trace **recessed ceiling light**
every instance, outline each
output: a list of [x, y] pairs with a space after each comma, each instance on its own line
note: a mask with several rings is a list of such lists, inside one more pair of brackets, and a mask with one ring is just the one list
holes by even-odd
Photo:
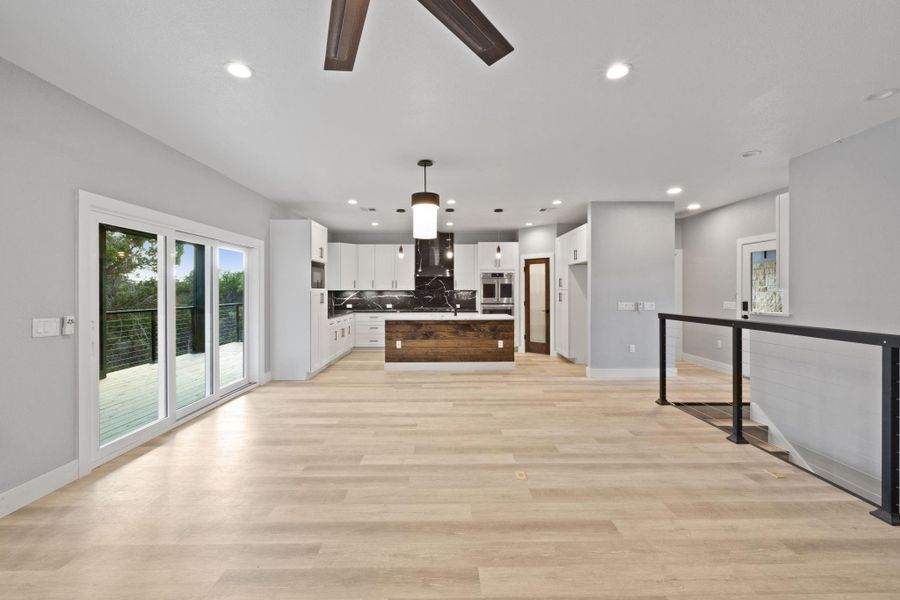
[[673, 187], [668, 188], [666, 192], [669, 195], [678, 195], [682, 193], [683, 189], [682, 188], [677, 186], [673, 186]]
[[528, 222], [524, 225], [527, 227], [529, 227], [533, 226], [533, 223], [532, 222]]
[[379, 223], [377, 222], [373, 222], [372, 221], [371, 226], [375, 227], [379, 226]]
[[701, 205], [697, 203], [692, 203], [687, 206], [688, 211], [689, 210], [697, 210], [701, 208]]
[[552, 202], [553, 205], [558, 205], [562, 204], [562, 200], [558, 199], [554, 199]]
[[395, 212], [400, 213], [405, 213], [406, 211], [407, 210], [403, 208], [399, 208], [395, 210], [397, 211]]
[[456, 200], [454, 199], [448, 199], [447, 202], [447, 204], [451, 204], [451, 205], [456, 203]]
[[616, 80], [623, 78], [630, 73], [631, 67], [629, 64], [621, 62], [616, 62], [609, 66], [606, 72], [607, 79]]
[[455, 209], [453, 208], [446, 208], [444, 212], [451, 213], [455, 212]]
[[758, 150], [749, 150], [744, 152], [743, 152], [739, 155], [743, 158], [750, 158], [758, 156], [762, 154], [762, 151]]
[[501, 213], [505, 210], [501, 208], [496, 208], [492, 210], [494, 211], [492, 212], [497, 213]]
[[248, 66], [240, 62], [230, 62], [225, 65], [226, 72], [233, 76], [240, 79], [246, 79], [253, 76], [253, 70]]
[[886, 99], [900, 93], [900, 88], [889, 88], [872, 94], [865, 98], [868, 101], [876, 101]]
[[355, 199], [351, 199], [353, 198], [347, 200], [347, 203], [351, 205], [355, 205], [359, 202]]
[[452, 222], [448, 222], [447, 221], [446, 226], [451, 227], [455, 224]]

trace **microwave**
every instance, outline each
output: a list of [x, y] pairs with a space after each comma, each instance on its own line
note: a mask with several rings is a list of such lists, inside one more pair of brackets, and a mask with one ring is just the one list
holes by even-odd
[[311, 263], [311, 288], [316, 289], [325, 289], [325, 266], [317, 263]]

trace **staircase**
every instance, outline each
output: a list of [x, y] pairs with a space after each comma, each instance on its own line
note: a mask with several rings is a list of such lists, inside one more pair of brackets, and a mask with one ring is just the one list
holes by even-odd
[[[673, 403], [673, 405], [685, 412], [725, 432], [730, 433], [732, 429], [731, 403]], [[769, 443], [768, 426], [753, 421], [749, 418], [750, 402], [744, 402], [743, 407], [743, 436], [752, 445], [780, 459], [788, 461], [789, 452]]]

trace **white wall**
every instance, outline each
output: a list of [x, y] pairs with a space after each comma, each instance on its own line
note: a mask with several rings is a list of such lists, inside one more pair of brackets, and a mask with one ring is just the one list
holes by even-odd
[[[895, 120], [794, 159], [790, 162], [791, 317], [777, 322], [900, 334], [900, 120]], [[751, 334], [752, 396], [761, 420], [773, 424], [791, 446], [792, 458], [870, 498], [879, 497], [881, 420], [880, 399], [880, 349], [843, 343], [793, 339], [769, 334]]]
[[279, 206], [137, 130], [84, 103], [6, 61], [0, 60], [0, 93], [3, 102], [0, 117], [0, 198], [3, 208], [0, 242], [2, 277], [7, 284], [0, 296], [0, 457], [0, 493], [72, 461], [76, 451], [76, 364], [74, 337], [31, 339], [31, 318], [76, 314], [76, 192], [79, 188], [265, 240], [270, 217], [283, 215]]
[[[588, 238], [590, 255], [588, 269], [590, 338], [589, 353], [590, 374], [597, 376], [611, 376], [617, 373], [637, 376], [658, 373], [658, 312], [672, 311], [674, 304], [674, 204], [670, 202], [592, 202], [588, 212]], [[618, 301], [651, 301], [656, 303], [657, 312], [624, 312], [616, 310]], [[629, 344], [635, 344], [636, 353], [628, 353]]]
[[555, 242], [557, 235], [557, 227], [555, 223], [550, 225], [536, 226], [519, 229], [518, 235], [519, 249], [519, 255], [548, 254], [552, 256], [555, 251]]
[[[735, 310], [723, 308], [723, 301], [736, 301], [736, 241], [740, 238], [776, 232], [775, 197], [786, 190], [778, 190], [702, 213], [679, 219], [683, 254], [683, 314], [723, 318], [735, 318]], [[683, 353], [731, 366], [731, 331], [721, 327], [684, 323], [683, 328]], [[722, 348], [717, 347], [717, 340], [722, 340]]]

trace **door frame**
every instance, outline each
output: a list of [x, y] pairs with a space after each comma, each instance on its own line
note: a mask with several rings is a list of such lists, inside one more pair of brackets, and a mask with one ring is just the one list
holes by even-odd
[[[76, 456], [79, 477], [86, 475], [94, 468], [227, 401], [268, 379], [264, 364], [265, 330], [265, 243], [260, 240], [82, 190], [76, 190], [78, 220], [77, 255], [77, 328], [76, 332], [77, 400]], [[169, 242], [182, 235], [206, 237], [226, 245], [233, 244], [247, 248], [247, 265], [245, 318], [247, 323], [254, 323], [254, 327], [248, 327], [248, 375], [249, 385], [229, 394], [219, 394], [207, 404], [183, 416], [177, 415], [174, 407], [172, 368], [168, 348], [158, 354], [166, 361], [163, 380], [167, 390], [168, 411], [165, 417], [122, 440], [106, 446], [102, 452], [96, 443], [97, 391], [97, 357], [94, 352], [98, 343], [97, 316], [99, 276], [97, 272], [99, 222], [117, 222], [130, 222], [134, 228], [165, 236], [165, 245], [158, 250], [163, 265], [168, 258]], [[165, 294], [167, 311], [174, 299], [174, 290], [169, 290], [168, 273], [162, 269], [161, 293]], [[161, 332], [160, 339], [172, 334], [169, 326], [165, 333]]]
[[[551, 351], [551, 343], [550, 336], [551, 330], [550, 315], [552, 311], [551, 302], [551, 287], [550, 258], [525, 258], [523, 272], [523, 292], [524, 322], [524, 351], [550, 355]], [[531, 315], [527, 307], [530, 288], [530, 278], [528, 274], [529, 265], [540, 264], [545, 265], [544, 289], [545, 309], [546, 318], [545, 323], [545, 343], [531, 342], [528, 338], [531, 322]]]
[[[515, 317], [517, 325], [516, 339], [518, 340], [518, 348], [524, 352], [526, 340], [524, 316], [525, 294], [524, 268], [527, 260], [547, 258], [550, 262], [549, 271], [551, 279], [551, 297], [556, 289], [555, 283], [556, 281], [554, 252], [544, 252], [540, 253], [519, 254], [519, 267], [516, 273], [514, 282], [516, 295], [515, 304]], [[552, 356], [553, 348], [555, 348], [555, 337], [554, 326], [556, 319], [555, 309], [557, 304], [553, 302], [550, 308], [550, 333], [549, 342]], [[517, 326], [521, 321], [521, 327]]]
[[[674, 276], [675, 280], [674, 303], [675, 312], [683, 315], [683, 249], [674, 249]], [[675, 343], [675, 360], [683, 360], [683, 322], [677, 320], [674, 324], [674, 330], [677, 331]]]

